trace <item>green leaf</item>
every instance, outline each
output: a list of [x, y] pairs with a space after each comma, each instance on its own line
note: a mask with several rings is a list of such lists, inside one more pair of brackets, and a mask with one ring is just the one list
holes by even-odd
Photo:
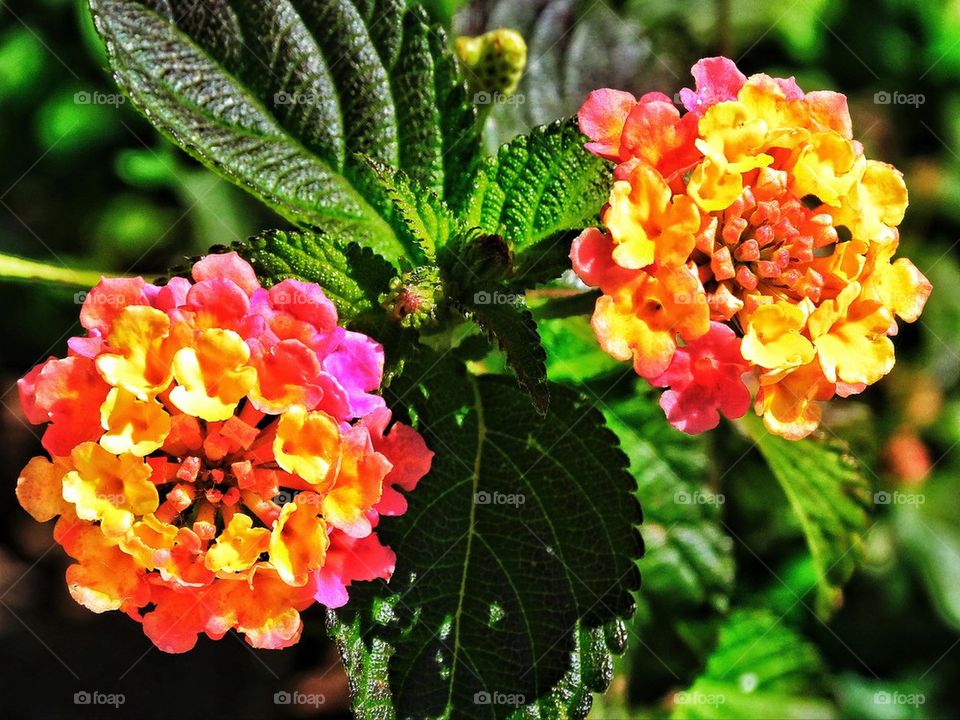
[[429, 262], [436, 258], [438, 249], [445, 246], [457, 228], [457, 222], [450, 210], [437, 195], [430, 191], [419, 187], [405, 174], [368, 158], [368, 162], [392, 205], [395, 231], [404, 239], [405, 246], [419, 249], [419, 256], [414, 259], [417, 264]]
[[541, 127], [501, 148], [496, 158], [490, 159], [478, 176], [470, 203], [467, 224], [480, 227], [483, 232], [504, 236], [515, 256], [515, 284], [530, 287], [538, 282], [556, 277], [569, 267], [569, 247], [576, 230], [597, 224], [601, 207], [607, 202], [611, 180], [609, 164], [584, 150], [584, 139], [573, 119]]
[[394, 275], [394, 269], [386, 260], [367, 249], [322, 232], [289, 232], [276, 230], [268, 232], [235, 245], [235, 249], [251, 263], [262, 283], [267, 287], [289, 277], [318, 284], [334, 304], [342, 320], [352, 321], [365, 316], [385, 313], [379, 302], [380, 295], [387, 290]]
[[842, 598], [841, 586], [850, 578], [862, 553], [863, 537], [868, 528], [868, 508], [872, 505], [869, 483], [842, 442], [810, 439], [790, 441], [771, 434], [765, 429], [760, 418], [748, 414], [743, 423], [783, 490], [800, 522], [818, 573], [817, 612], [821, 617], [828, 617], [838, 606]]
[[[630, 459], [630, 469], [637, 481], [637, 493], [644, 505], [647, 554], [641, 565], [645, 570], [643, 600], [661, 612], [677, 617], [709, 610], [720, 613], [727, 612], [734, 582], [733, 540], [721, 529], [721, 514], [726, 496], [707, 485], [707, 455], [702, 439], [680, 433], [668, 424], [656, 400], [657, 393], [639, 381], [630, 399], [611, 404], [606, 410], [607, 423], [621, 439], [621, 444]], [[663, 619], [656, 610], [653, 617]]]
[[632, 644], [626, 660], [633, 677], [643, 677], [643, 697], [656, 698], [697, 673], [715, 642], [719, 626], [727, 612], [734, 589], [735, 567], [732, 538], [725, 532], [720, 519], [726, 497], [708, 485], [708, 460], [704, 436], [692, 437], [671, 428], [657, 402], [657, 393], [643, 381], [630, 381], [630, 391], [624, 398], [610, 401], [605, 408], [608, 425], [617, 434], [630, 460], [630, 470], [638, 482], [637, 494], [645, 510], [644, 534], [647, 552], [641, 564], [645, 583], [638, 597], [638, 612], [628, 625], [631, 635], [643, 640]]
[[470, 182], [469, 169], [478, 151], [474, 111], [468, 102], [465, 87], [441, 31], [429, 30], [419, 9], [407, 9], [400, 0], [224, 0], [200, 3], [185, 0], [89, 0], [98, 29], [105, 41], [116, 79], [148, 119], [197, 159], [246, 189], [299, 226], [341, 229], [394, 261], [409, 251], [369, 200], [377, 194], [367, 186], [361, 154], [403, 170], [419, 185], [428, 188], [455, 205], [462, 202]]
[[486, 289], [478, 289], [457, 304], [463, 313], [474, 320], [491, 342], [495, 343], [505, 354], [508, 365], [516, 374], [520, 386], [529, 394], [534, 406], [541, 415], [546, 413], [549, 403], [549, 393], [546, 370], [546, 355], [533, 316], [520, 295], [511, 295], [503, 292], [494, 285]]
[[547, 372], [550, 380], [568, 383], [576, 386], [601, 375], [624, 371], [625, 366], [601, 349], [587, 317], [551, 317], [551, 312], [567, 300], [579, 302], [579, 298], [553, 301], [534, 306], [533, 311], [547, 356]]
[[[403, 517], [383, 519], [377, 532], [397, 553], [397, 569], [390, 584], [373, 583], [357, 588], [348, 607], [336, 612], [333, 630], [355, 682], [354, 709], [359, 718], [413, 717], [499, 718], [549, 693], [571, 675], [571, 654], [576, 648], [578, 622], [591, 629], [630, 613], [639, 578], [635, 562], [643, 549], [635, 525], [640, 521], [639, 507], [631, 497], [633, 484], [613, 435], [603, 427], [601, 415], [571, 391], [554, 387], [550, 415], [541, 419], [511, 382], [495, 376], [465, 376], [462, 367], [429, 357], [408, 369], [389, 389], [388, 401], [406, 406], [435, 455], [432, 471], [409, 497], [409, 509]], [[383, 688], [390, 687], [392, 708], [386, 713]], [[485, 692], [496, 702], [483, 703]]]
[[511, 715], [512, 720], [542, 720], [546, 718], [585, 718], [592, 707], [593, 693], [605, 691], [613, 678], [613, 659], [611, 653], [623, 653], [626, 643], [626, 633], [622, 622], [618, 620], [599, 628], [587, 629], [582, 627], [578, 628], [575, 648], [571, 656], [571, 668], [558, 685], [549, 693]]
[[814, 646], [787, 627], [775, 616], [763, 610], [741, 610], [731, 615], [721, 630], [718, 645], [709, 658], [705, 671], [687, 690], [676, 693], [671, 718], [679, 720], [757, 717], [812, 720], [838, 717], [837, 709], [824, 693], [824, 672], [822, 662]]

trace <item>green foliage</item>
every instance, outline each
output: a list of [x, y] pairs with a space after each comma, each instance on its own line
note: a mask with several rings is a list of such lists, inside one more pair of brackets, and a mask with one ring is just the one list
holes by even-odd
[[508, 365], [516, 372], [519, 384], [530, 396], [535, 408], [540, 414], [545, 414], [549, 403], [546, 368], [546, 355], [532, 314], [520, 296], [503, 295], [495, 285], [488, 290], [473, 285], [474, 293], [463, 298], [459, 305], [462, 311], [476, 322], [482, 330], [505, 354]]
[[270, 231], [235, 247], [252, 264], [264, 285], [269, 286], [287, 278], [291, 278], [317, 283], [336, 306], [341, 318], [348, 321], [373, 311], [378, 307], [378, 298], [388, 287], [394, 271], [388, 263], [370, 251], [326, 233]]
[[[598, 673], [582, 663], [571, 670], [570, 660], [578, 641], [577, 622], [594, 628], [628, 614], [639, 578], [635, 563], [641, 545], [634, 524], [640, 520], [639, 507], [631, 498], [633, 482], [622, 463], [614, 435], [604, 428], [600, 414], [572, 392], [555, 386], [549, 415], [542, 420], [518, 391], [498, 378], [466, 376], [453, 364], [426, 357], [418, 367], [410, 367], [390, 388], [390, 398], [409, 408], [429, 446], [437, 450], [432, 471], [410, 497], [406, 515], [381, 521], [380, 536], [397, 551], [398, 565], [392, 582], [358, 588], [346, 609], [337, 612], [335, 628], [356, 684], [355, 711], [359, 717], [421, 716], [502, 717], [521, 704], [543, 697], [561, 682], [563, 694], [573, 693], [577, 672], [594, 676]], [[388, 684], [394, 708], [387, 714], [381, 689]]]
[[654, 696], [670, 689], [700, 668], [715, 641], [720, 622], [728, 611], [734, 589], [733, 542], [722, 523], [725, 495], [708, 484], [709, 462], [704, 440], [679, 433], [667, 423], [652, 390], [639, 382], [631, 382], [629, 396], [609, 402], [604, 409], [609, 425], [616, 432], [630, 460], [630, 471], [637, 480], [637, 496], [643, 500], [646, 553], [643, 563], [644, 587], [638, 598], [638, 614], [627, 624], [633, 638], [626, 664], [644, 688], [640, 692]]
[[531, 135], [518, 138], [501, 149], [495, 159], [490, 159], [480, 172], [470, 202], [467, 225], [504, 237], [514, 255], [515, 284], [530, 287], [539, 282], [555, 278], [569, 266], [569, 231], [597, 224], [600, 209], [607, 199], [611, 182], [608, 164], [584, 150], [583, 140], [575, 121], [561, 121], [536, 130]]
[[671, 718], [678, 720], [765, 717], [804, 720], [837, 718], [838, 714], [831, 700], [820, 695], [824, 668], [817, 652], [813, 646], [781, 623], [780, 619], [762, 610], [739, 610], [733, 613], [721, 629], [717, 646], [710, 656], [705, 670], [688, 689], [675, 694]]
[[97, 26], [104, 37], [116, 77], [141, 111], [179, 145], [219, 173], [237, 183], [298, 225], [347, 231], [394, 262], [405, 256], [405, 248], [370, 199], [371, 190], [364, 188], [364, 155], [399, 168], [417, 182], [456, 205], [462, 198], [477, 149], [474, 113], [443, 35], [428, 28], [417, 10], [408, 10], [399, 2], [287, 2], [195, 3], [184, 7], [115, 0], [90, 0]]
[[829, 616], [842, 601], [841, 587], [850, 577], [862, 552], [862, 537], [868, 528], [868, 509], [871, 505], [870, 487], [857, 462], [839, 441], [807, 440], [792, 442], [770, 434], [756, 416], [746, 416], [744, 424], [786, 495], [802, 526], [818, 574], [817, 613], [823, 617]]

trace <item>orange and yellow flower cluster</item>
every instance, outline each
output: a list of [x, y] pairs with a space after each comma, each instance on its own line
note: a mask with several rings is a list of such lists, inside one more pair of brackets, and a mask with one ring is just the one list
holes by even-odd
[[908, 204], [903, 176], [892, 166], [866, 158], [861, 143], [854, 141], [845, 96], [827, 91], [803, 93], [794, 81], [758, 74], [747, 78], [727, 58], [708, 58], [693, 66], [696, 88], [681, 90], [682, 112], [661, 92], [640, 97], [609, 89], [595, 90], [580, 110], [579, 119], [591, 152], [616, 163], [612, 191], [601, 217], [606, 230], [588, 229], [575, 241], [570, 258], [582, 281], [601, 290], [592, 323], [602, 347], [616, 359], [632, 360], [637, 373], [667, 390], [660, 401], [671, 423], [690, 434], [716, 427], [721, 412], [730, 419], [742, 416], [752, 404], [772, 432], [796, 440], [814, 431], [822, 418], [819, 401], [860, 392], [893, 369], [896, 317], [908, 322], [918, 319], [932, 286], [908, 259], [893, 260], [899, 241], [897, 228]]
[[398, 489], [412, 490], [431, 465], [432, 455], [416, 430], [398, 423], [387, 432], [391, 414], [378, 394], [383, 368], [383, 348], [367, 336], [340, 328], [335, 308], [318, 286], [289, 279], [264, 290], [248, 264], [234, 253], [207, 256], [193, 267], [193, 280], [173, 278], [162, 288], [137, 279], [104, 279], [87, 295], [79, 318], [88, 335], [70, 339], [68, 358], [50, 358], [19, 381], [21, 403], [30, 422], [47, 425], [42, 442], [50, 457], [33, 457], [20, 476], [16, 493], [23, 507], [40, 522], [59, 516], [54, 537], [76, 562], [66, 571], [70, 595], [95, 613], [119, 609], [142, 623], [146, 635], [162, 650], [180, 653], [193, 647], [200, 632], [216, 639], [235, 628], [256, 648], [282, 648], [298, 641], [302, 628], [299, 612], [316, 601], [333, 608], [345, 603], [350, 582], [391, 577], [396, 557], [373, 532], [381, 515], [403, 514], [407, 502]]

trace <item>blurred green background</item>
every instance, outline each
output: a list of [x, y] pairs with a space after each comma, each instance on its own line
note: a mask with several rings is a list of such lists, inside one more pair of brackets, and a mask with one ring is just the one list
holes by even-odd
[[[825, 422], [866, 465], [879, 502], [866, 538], [865, 559], [832, 619], [824, 624], [812, 613], [813, 566], [795, 517], [748, 443], [728, 426], [692, 441], [665, 427], [651, 395], [636, 396], [635, 384], [596, 349], [584, 321], [544, 321], [540, 327], [550, 349], [552, 378], [610, 392], [611, 407], [645, 436], [620, 428], [624, 447], [635, 463], [647, 517], [643, 592], [611, 690], [594, 705], [595, 717], [796, 717], [917, 718], [956, 717], [960, 700], [960, 392], [960, 2], [925, 0], [688, 0], [477, 2], [427, 1], [432, 17], [462, 34], [509, 26], [522, 32], [529, 46], [528, 68], [514, 101], [493, 107], [486, 134], [491, 149], [534, 126], [575, 112], [589, 90], [601, 86], [672, 93], [690, 84], [689, 67], [701, 56], [725, 53], [745, 71], [794, 76], [805, 90], [831, 88], [848, 93], [856, 136], [871, 157], [893, 163], [904, 172], [911, 195], [900, 247], [935, 284], [922, 321], [900, 331], [894, 374], [863, 395], [833, 404]], [[1, 0], [0, 13], [0, 252], [111, 273], [158, 273], [214, 245], [282, 224], [274, 215], [170, 146], [117, 94], [81, 0]], [[116, 614], [100, 617], [73, 606], [63, 586], [64, 557], [50, 547], [49, 527], [33, 524], [8, 490], [0, 495], [0, 696], [5, 717], [37, 717], [37, 693], [48, 693], [46, 707], [79, 714], [71, 693], [84, 688], [126, 693], [138, 717], [167, 717], [172, 708], [219, 717], [269, 717], [280, 711], [258, 687], [323, 689], [331, 699], [322, 713], [343, 713], [344, 682], [322, 632], [322, 615], [307, 619], [315, 634], [285, 654], [254, 652], [229, 637], [179, 658], [152, 651], [135, 624]], [[78, 331], [75, 290], [0, 282], [0, 407], [3, 435], [0, 457], [4, 486], [12, 490], [18, 469], [39, 445], [20, 417], [13, 382], [34, 363], [65, 350], [65, 339]], [[679, 487], [722, 496], [725, 502], [679, 506], [672, 500]], [[87, 669], [81, 682], [59, 660]], [[912, 103], [883, 102], [897, 93], [913, 97]]]

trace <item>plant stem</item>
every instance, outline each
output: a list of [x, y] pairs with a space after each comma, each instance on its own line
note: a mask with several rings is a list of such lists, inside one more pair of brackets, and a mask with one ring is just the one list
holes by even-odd
[[78, 287], [90, 287], [96, 284], [104, 274], [99, 271], [74, 269], [54, 265], [0, 253], [0, 279], [30, 280], [47, 282]]

